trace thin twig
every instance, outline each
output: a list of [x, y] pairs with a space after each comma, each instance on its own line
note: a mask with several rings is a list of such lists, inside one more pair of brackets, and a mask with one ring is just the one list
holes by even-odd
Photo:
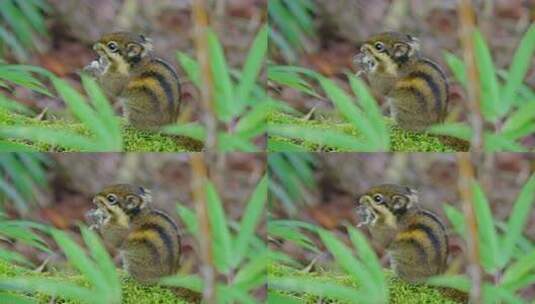
[[207, 131], [207, 135], [205, 143], [206, 150], [211, 151], [215, 150], [217, 143], [217, 121], [215, 117], [215, 113], [213, 104], [214, 88], [211, 69], [210, 66], [210, 60], [208, 48], [208, 24], [207, 5], [205, 0], [193, 0], [192, 7], [193, 19], [195, 24], [194, 33], [197, 58], [200, 66], [201, 84], [200, 88], [201, 102], [204, 108], [203, 119]]
[[462, 208], [467, 229], [466, 231], [467, 253], [469, 261], [468, 268], [468, 273], [472, 282], [472, 287], [470, 294], [471, 303], [482, 303], [481, 294], [481, 283], [482, 277], [479, 256], [478, 228], [473, 207], [473, 199], [472, 186], [475, 179], [474, 171], [469, 153], [457, 153], [458, 164], [459, 168], [459, 179], [458, 186], [462, 202]]
[[461, 43], [463, 47], [463, 57], [467, 67], [467, 75], [468, 79], [467, 88], [468, 102], [470, 110], [470, 121], [474, 132], [472, 140], [472, 149], [475, 151], [482, 151], [484, 146], [483, 141], [483, 123], [480, 106], [480, 98], [479, 77], [475, 62], [473, 35], [475, 28], [475, 19], [474, 12], [471, 0], [458, 0], [458, 12], [460, 23], [460, 33]]
[[215, 284], [216, 283], [215, 272], [213, 264], [211, 241], [212, 239], [207, 207], [207, 203], [204, 188], [207, 181], [207, 172], [202, 153], [192, 153], [190, 157], [190, 162], [193, 176], [192, 181], [193, 196], [195, 203], [195, 208], [199, 224], [199, 246], [202, 263], [200, 270], [204, 283], [203, 298], [206, 303], [216, 303]]

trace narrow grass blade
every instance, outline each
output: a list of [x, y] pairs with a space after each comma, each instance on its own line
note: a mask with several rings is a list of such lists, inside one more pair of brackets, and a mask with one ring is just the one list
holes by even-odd
[[167, 277], [160, 279], [159, 283], [169, 286], [181, 287], [197, 292], [201, 293], [203, 289], [204, 284], [201, 278], [197, 275], [177, 275], [173, 276]]
[[475, 181], [472, 186], [474, 209], [478, 225], [478, 229], [480, 252], [480, 257], [483, 267], [489, 272], [495, 271], [499, 265], [499, 254], [498, 239], [491, 211], [486, 197], [480, 185]]
[[235, 114], [241, 112], [244, 105], [247, 104], [246, 100], [248, 99], [254, 87], [265, 61], [268, 44], [268, 26], [266, 25], [260, 29], [250, 49], [244, 65], [242, 75], [236, 91], [236, 97], [239, 102], [238, 108], [235, 110]]
[[335, 148], [340, 150], [366, 152], [373, 152], [369, 145], [355, 137], [338, 131], [326, 130], [315, 128], [281, 124], [279, 125], [268, 125], [268, 134], [291, 138], [301, 140], [303, 140], [325, 147]]
[[348, 303], [372, 303], [374, 301], [361, 292], [359, 292], [354, 288], [335, 283], [321, 281], [312, 278], [298, 277], [290, 277], [269, 278], [269, 284], [270, 290], [278, 290], [299, 293], [305, 293], [315, 295], [324, 298], [336, 299], [341, 301], [345, 301]]
[[67, 257], [70, 263], [80, 271], [96, 288], [100, 292], [107, 292], [109, 288], [104, 274], [100, 272], [94, 263], [89, 259], [80, 246], [76, 244], [73, 240], [69, 238], [65, 232], [58, 230], [52, 230], [51, 234]]
[[535, 24], [532, 24], [522, 39], [513, 57], [509, 72], [509, 76], [502, 93], [501, 102], [503, 105], [502, 113], [506, 113], [514, 102], [513, 98], [514, 98], [517, 91], [521, 85], [530, 65], [526, 63], [531, 61], [533, 54], [535, 51]]
[[508, 263], [515, 245], [519, 240], [522, 235], [524, 227], [529, 217], [532, 206], [535, 201], [535, 175], [532, 175], [528, 182], [523, 186], [510, 214], [507, 224], [507, 232], [504, 236], [504, 240], [501, 247], [501, 257], [502, 257], [500, 265], [503, 266]]
[[232, 240], [224, 210], [218, 194], [214, 186], [211, 182], [207, 182], [205, 187], [208, 210], [208, 215], [211, 227], [212, 241], [212, 249], [215, 260], [216, 267], [223, 273], [227, 273], [230, 269], [232, 257], [232, 252], [231, 248], [232, 244]]
[[103, 244], [96, 234], [82, 225], [81, 230], [82, 236], [90, 251], [94, 260], [98, 266], [98, 270], [102, 273], [109, 290], [107, 300], [116, 303], [121, 303], [121, 286], [115, 265], [110, 257]]
[[177, 203], [177, 212], [185, 225], [188, 232], [189, 233], [195, 236], [199, 235], [198, 234], [198, 223], [197, 218], [193, 210], [183, 206], [179, 203], [178, 205]]
[[475, 46], [475, 57], [476, 65], [479, 71], [481, 96], [481, 107], [483, 116], [489, 121], [496, 122], [499, 117], [504, 114], [505, 107], [500, 104], [499, 84], [497, 79], [496, 70], [493, 63], [490, 51], [481, 32], [476, 30], [473, 37]]
[[334, 257], [336, 262], [344, 271], [352, 276], [357, 283], [361, 285], [362, 289], [373, 293], [377, 287], [374, 282], [370, 280], [370, 276], [363, 264], [355, 258], [350, 250], [330, 232], [323, 230], [319, 230], [318, 232], [321, 239], [329, 251]]
[[234, 114], [232, 109], [236, 106], [235, 101], [235, 96], [233, 88], [233, 84], [231, 80], [229, 70], [222, 47], [216, 35], [213, 31], [208, 31], [208, 47], [213, 83], [215, 87], [215, 94], [214, 98], [216, 111], [219, 119], [228, 123]]
[[255, 228], [261, 220], [262, 216], [264, 213], [264, 208], [267, 198], [267, 190], [268, 180], [267, 175], [264, 175], [256, 187], [250, 198], [244, 211], [242, 217], [239, 231], [234, 243], [233, 255], [234, 259], [233, 266], [237, 266], [241, 262], [249, 247], [251, 240], [255, 235]]

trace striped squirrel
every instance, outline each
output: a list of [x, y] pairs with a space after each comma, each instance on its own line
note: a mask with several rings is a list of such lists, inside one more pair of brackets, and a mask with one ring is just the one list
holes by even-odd
[[443, 122], [447, 114], [448, 96], [448, 88], [447, 79], [441, 68], [434, 62], [420, 54], [420, 47], [418, 39], [410, 35], [394, 32], [387, 32], [370, 37], [362, 46], [359, 53], [354, 58], [355, 65], [360, 69], [359, 73], [366, 74], [372, 89], [375, 93], [386, 96], [390, 106], [390, 112], [395, 122], [403, 129], [415, 131], [420, 131], [434, 124]]
[[444, 225], [437, 215], [419, 206], [417, 191], [408, 187], [390, 184], [383, 184], [371, 188], [364, 194], [360, 196], [358, 202], [357, 213], [362, 220], [358, 226], [367, 226], [370, 232], [373, 243], [386, 249], [391, 258], [391, 263], [395, 273], [404, 280], [411, 282], [418, 282], [427, 277], [439, 274], [445, 271], [448, 254], [448, 241], [447, 232]]
[[84, 68], [85, 72], [95, 77], [107, 95], [113, 98], [117, 97], [123, 103], [124, 115], [132, 126], [143, 129], [156, 127], [176, 122], [178, 116], [181, 90], [178, 75], [172, 66], [153, 54], [151, 40], [142, 35], [125, 32], [117, 32], [104, 35], [100, 40], [93, 45], [93, 49], [99, 56], [98, 60], [93, 61]]
[[120, 250], [126, 271], [134, 278], [141, 282], [153, 282], [161, 277], [177, 273], [181, 253], [180, 246], [180, 235], [177, 225], [170, 216], [159, 210], [152, 208], [150, 191], [141, 187], [125, 184], [117, 184], [106, 187], [92, 198], [96, 208], [87, 212], [87, 217], [92, 224], [91, 228], [100, 232], [105, 243]]

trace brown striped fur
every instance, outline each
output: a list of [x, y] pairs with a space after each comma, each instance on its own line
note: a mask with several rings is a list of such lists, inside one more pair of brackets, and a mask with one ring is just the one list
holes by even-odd
[[108, 186], [95, 196], [93, 201], [99, 209], [103, 209], [108, 216], [100, 225], [99, 230], [105, 242], [120, 249], [122, 253], [124, 267], [130, 275], [139, 281], [146, 282], [152, 282], [163, 276], [171, 275], [177, 272], [180, 259], [180, 237], [177, 225], [166, 213], [151, 207], [151, 199], [150, 192], [144, 188], [126, 184]]
[[178, 76], [174, 68], [163, 60], [154, 56], [150, 39], [143, 36], [126, 32], [118, 32], [104, 35], [93, 47], [100, 57], [98, 67], [93, 69], [89, 66], [85, 70], [95, 76], [107, 95], [113, 98], [117, 97], [123, 103], [125, 118], [136, 128], [152, 128], [176, 122], [179, 112], [181, 90]]
[[388, 251], [391, 257], [392, 266], [397, 275], [410, 282], [416, 282], [431, 276], [439, 274], [445, 271], [448, 254], [448, 241], [446, 228], [437, 215], [419, 206], [416, 191], [408, 187], [389, 184], [385, 184], [371, 188], [359, 198], [360, 208], [369, 208], [371, 219], [366, 219], [368, 227], [372, 236], [372, 240], [375, 244], [384, 248]]
[[361, 52], [355, 59], [356, 63], [367, 76], [371, 87], [377, 94], [383, 95], [388, 98], [392, 117], [400, 127], [409, 130], [420, 131], [434, 124], [443, 122], [447, 114], [448, 94], [448, 88], [447, 79], [444, 73], [438, 65], [429, 59], [421, 56], [419, 43], [417, 39], [409, 35], [393, 32], [388, 32], [373, 36], [366, 41], [361, 48]]

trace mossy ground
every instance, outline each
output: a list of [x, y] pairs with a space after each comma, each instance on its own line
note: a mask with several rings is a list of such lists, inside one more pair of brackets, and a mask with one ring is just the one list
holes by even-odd
[[[156, 132], [140, 130], [126, 126], [123, 122], [123, 148], [125, 152], [190, 152], [202, 150], [202, 143], [189, 138], [167, 135]], [[82, 124], [69, 122], [64, 120], [44, 121], [37, 120], [26, 116], [15, 114], [4, 109], [0, 109], [0, 126], [11, 126], [15, 125], [22, 126], [41, 126], [57, 130], [69, 131], [84, 136], [91, 136], [89, 130]], [[78, 152], [41, 142], [31, 142], [19, 140], [13, 140], [16, 144], [21, 144], [32, 150], [51, 152]]]
[[[121, 270], [120, 274], [122, 286], [122, 290], [123, 304], [150, 304], [154, 303], [169, 304], [186, 304], [194, 302], [187, 299], [182, 299], [177, 297], [170, 288], [153, 285], [152, 286], [140, 284], [128, 277]], [[85, 287], [89, 287], [88, 283], [82, 276], [59, 273], [50, 274], [48, 273], [37, 273], [8, 263], [0, 259], [0, 279], [11, 278], [19, 276], [25, 277], [30, 276], [39, 276], [49, 278], [52, 280], [74, 283]], [[52, 303], [50, 296], [40, 293], [27, 293], [26, 297], [31, 300], [37, 301], [37, 303]], [[80, 302], [59, 297], [56, 297], [53, 303], [75, 304], [79, 304]]]
[[[417, 285], [407, 283], [397, 278], [389, 271], [384, 271], [388, 280], [389, 292], [389, 299], [392, 304], [420, 303], [433, 304], [437, 303], [446, 304], [463, 303], [459, 298], [458, 293], [421, 284]], [[356, 282], [346, 275], [328, 272], [310, 272], [306, 273], [278, 264], [270, 264], [268, 267], [268, 282], [269, 278], [289, 276], [294, 277], [314, 278], [325, 282], [342, 284], [351, 287], [357, 287]], [[306, 304], [326, 303], [335, 304], [346, 304], [346, 303], [331, 299], [319, 299], [318, 296], [307, 294], [297, 294], [286, 294], [301, 303]]]
[[[422, 133], [407, 132], [393, 125], [393, 122], [386, 118], [391, 130], [391, 150], [394, 152], [450, 152], [466, 150], [466, 147], [454, 146], [445, 145], [443, 139], [438, 136]], [[350, 124], [327, 120], [320, 121], [316, 120], [306, 120], [291, 115], [276, 111], [270, 111], [267, 116], [267, 121], [268, 125], [285, 124], [310, 127], [319, 129], [340, 131], [346, 134], [358, 137], [358, 131]], [[268, 141], [268, 151], [273, 152], [278, 152], [269, 145], [269, 141], [287, 144], [288, 147], [294, 146], [295, 150], [340, 152], [342, 151], [329, 147], [325, 147], [314, 143], [286, 138], [270, 135]]]

